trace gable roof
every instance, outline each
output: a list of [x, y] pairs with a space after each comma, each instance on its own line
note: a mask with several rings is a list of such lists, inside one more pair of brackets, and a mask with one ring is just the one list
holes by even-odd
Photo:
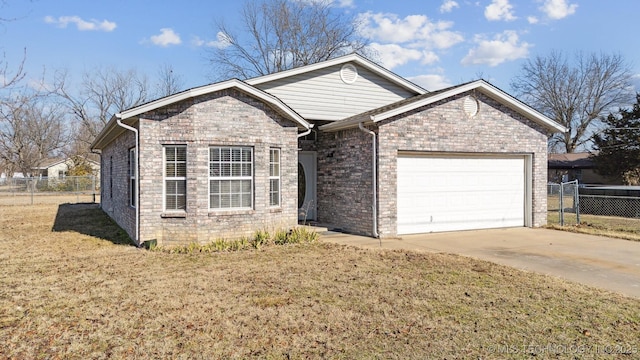
[[312, 64], [299, 67], [292, 69], [257, 77], [252, 78], [245, 80], [246, 83], [254, 86], [289, 77], [337, 65], [349, 63], [350, 62], [355, 63], [396, 84], [418, 95], [427, 93], [428, 91], [408, 80], [375, 63], [356, 53], [346, 55]]
[[229, 89], [235, 89], [264, 102], [283, 116], [298, 124], [300, 128], [309, 129], [314, 125], [308, 123], [306, 120], [276, 97], [237, 79], [233, 79], [225, 81], [194, 88], [149, 102], [118, 113], [113, 116], [91, 145], [91, 149], [101, 149], [116, 137], [116, 136], [124, 131], [117, 123], [116, 119], [124, 120], [134, 118], [144, 113], [188, 99], [224, 90]]
[[585, 168], [595, 168], [595, 163], [591, 157], [592, 153], [586, 152], [579, 153], [573, 153], [551, 154], [548, 155], [548, 167], [553, 169], [572, 168], [576, 169]]
[[[50, 158], [43, 161], [40, 166], [35, 167], [34, 169], [42, 170], [47, 169], [60, 164], [65, 163], [68, 161], [73, 160], [69, 157], [63, 159], [59, 158]], [[101, 165], [97, 161], [87, 158], [85, 158], [86, 161], [98, 166]]]
[[544, 126], [549, 129], [555, 132], [566, 132], [568, 129], [517, 99], [489, 83], [484, 80], [478, 80], [446, 88], [433, 92], [417, 96], [369, 111], [343, 120], [328, 124], [319, 127], [319, 129], [326, 131], [336, 131], [358, 126], [359, 123], [375, 123], [413, 110], [468, 91], [474, 90], [482, 93], [510, 108], [534, 122]]

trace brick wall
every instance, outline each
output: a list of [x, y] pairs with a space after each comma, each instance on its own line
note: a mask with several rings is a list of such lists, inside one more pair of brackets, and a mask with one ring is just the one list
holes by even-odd
[[546, 224], [547, 138], [546, 129], [530, 121], [503, 105], [479, 93], [475, 94], [479, 102], [479, 113], [473, 117], [467, 117], [463, 110], [463, 100], [470, 93], [464, 93], [459, 95], [384, 121], [378, 124], [379, 144], [379, 222], [379, 232], [382, 237], [396, 237], [397, 214], [397, 155], [399, 150], [416, 151], [453, 152], [509, 153], [532, 154], [533, 165], [532, 178], [533, 226], [541, 226]]
[[117, 224], [127, 232], [131, 239], [135, 239], [135, 209], [130, 206], [129, 179], [128, 164], [129, 166], [129, 149], [135, 147], [135, 137], [132, 131], [126, 131], [120, 136], [102, 150], [101, 161], [101, 207], [107, 214], [115, 220]]
[[319, 132], [317, 145], [318, 151], [318, 182], [317, 186], [318, 210], [318, 221], [324, 223], [333, 225], [345, 231], [372, 236], [372, 137], [356, 128], [332, 133]]
[[[291, 228], [297, 224], [297, 126], [292, 122], [285, 119], [260, 101], [234, 89], [230, 89], [173, 104], [141, 115], [139, 123], [140, 135], [140, 242], [156, 239], [160, 245], [195, 242], [206, 242], [218, 239], [232, 239], [250, 235], [260, 229]], [[227, 146], [247, 146], [253, 148], [254, 164], [253, 174], [254, 186], [253, 210], [209, 210], [209, 147], [218, 145]], [[163, 208], [163, 145], [187, 145], [187, 184], [186, 211], [180, 214], [165, 212]], [[271, 147], [281, 148], [281, 207], [269, 207], [269, 151]], [[113, 207], [123, 208], [118, 203], [128, 204], [128, 197], [119, 195], [113, 201]], [[118, 148], [123, 142], [119, 139], [109, 147]], [[126, 168], [126, 148], [125, 155], [125, 172]]]

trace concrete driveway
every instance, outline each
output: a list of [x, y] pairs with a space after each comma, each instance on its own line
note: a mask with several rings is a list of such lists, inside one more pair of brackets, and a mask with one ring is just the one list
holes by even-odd
[[378, 239], [328, 232], [321, 237], [322, 241], [372, 248], [398, 249], [457, 254], [489, 261], [521, 269], [558, 277], [568, 280], [640, 298], [640, 242], [624, 240], [545, 229], [516, 228], [411, 235], [406, 235], [399, 239], [381, 240], [381, 246]]

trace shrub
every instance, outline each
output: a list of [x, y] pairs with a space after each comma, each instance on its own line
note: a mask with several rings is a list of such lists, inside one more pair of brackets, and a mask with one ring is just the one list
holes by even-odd
[[259, 230], [255, 232], [252, 240], [245, 237], [235, 240], [217, 239], [206, 244], [190, 243], [186, 245], [165, 247], [159, 246], [151, 248], [149, 250], [180, 254], [205, 253], [235, 251], [247, 250], [252, 248], [259, 250], [262, 246], [271, 244], [280, 245], [306, 243], [316, 242], [319, 238], [318, 233], [305, 227], [297, 227], [288, 231], [281, 229], [277, 230], [272, 237], [267, 230]]

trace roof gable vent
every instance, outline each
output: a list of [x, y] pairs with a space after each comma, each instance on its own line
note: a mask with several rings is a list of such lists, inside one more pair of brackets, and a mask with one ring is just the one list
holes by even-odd
[[358, 74], [357, 69], [354, 65], [350, 64], [346, 64], [341, 67], [340, 74], [340, 76], [343, 82], [347, 84], [352, 84], [357, 80]]
[[472, 117], [476, 115], [477, 114], [479, 109], [479, 105], [477, 100], [475, 97], [471, 96], [466, 96], [463, 103], [463, 108], [465, 113], [468, 117]]

